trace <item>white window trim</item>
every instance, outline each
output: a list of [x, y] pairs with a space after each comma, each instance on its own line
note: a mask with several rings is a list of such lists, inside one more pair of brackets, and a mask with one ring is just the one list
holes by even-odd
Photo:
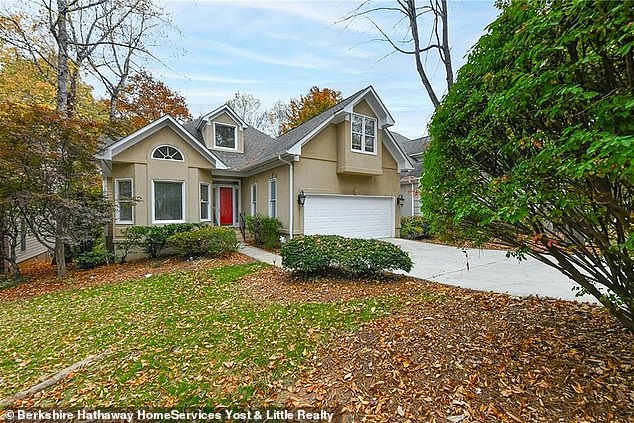
[[[364, 115], [357, 113], [352, 113], [352, 116], [350, 120], [351, 136], [351, 151], [357, 153], [372, 155], [377, 156], [378, 141], [377, 124], [377, 119], [373, 117]], [[361, 142], [361, 150], [354, 149], [352, 146], [352, 134], [354, 133], [352, 119], [355, 115], [362, 118], [362, 128], [363, 130]], [[373, 152], [367, 151], [365, 149], [365, 119], [372, 119], [374, 122], [374, 143]]]
[[134, 185], [133, 178], [115, 178], [114, 181], [115, 203], [115, 224], [134, 224], [134, 217], [135, 211], [133, 202], [132, 204], [132, 219], [128, 221], [129, 220], [120, 220], [119, 196], [119, 192], [118, 181], [130, 181], [131, 185], [131, 194], [132, 194], [131, 198], [134, 198]]
[[[158, 146], [153, 149], [150, 157], [154, 160], [170, 161], [175, 162], [184, 162], [185, 160], [185, 156], [183, 152], [178, 148], [172, 145], [167, 144], [163, 144]], [[180, 160], [174, 159], [158, 158], [154, 157], [154, 153], [161, 147], [168, 147], [173, 148], [179, 152], [183, 158], [183, 159]]]
[[200, 183], [199, 186], [199, 196], [200, 204], [202, 207], [203, 201], [202, 197], [200, 193], [200, 188], [202, 187], [206, 187], [208, 195], [207, 206], [207, 212], [208, 218], [203, 220], [200, 207], [199, 208], [199, 212], [200, 216], [199, 217], [201, 222], [208, 222], [212, 220], [212, 194], [211, 185], [208, 183]]
[[[278, 218], [278, 192], [279, 192], [276, 178], [270, 178], [268, 184], [268, 216]], [[275, 180], [276, 193], [275, 191], [276, 196], [274, 202], [275, 212], [275, 216], [272, 216], [271, 209], [272, 211], [272, 204], [273, 200], [271, 196], [271, 182]]]
[[[250, 191], [251, 201], [250, 206], [251, 214], [252, 216], [256, 214], [257, 212], [257, 183], [253, 183], [251, 186]], [[254, 188], [255, 190], [255, 197], [254, 194]]]
[[[213, 127], [213, 144], [215, 149], [229, 151], [237, 151], [238, 149], [238, 135], [237, 126], [234, 125], [221, 122], [214, 122], [212, 123]], [[225, 147], [216, 145], [216, 125], [220, 125], [230, 127], [234, 129], [234, 140], [235, 144], [234, 148]]]
[[[186, 220], [186, 185], [185, 181], [179, 180], [156, 179], [155, 181], [153, 178], [151, 189], [151, 197], [152, 219], [152, 223], [164, 224], [177, 223], [184, 223]], [[182, 213], [183, 219], [179, 220], [157, 220], [155, 216], [155, 182], [170, 182], [181, 183], [182, 193]]]

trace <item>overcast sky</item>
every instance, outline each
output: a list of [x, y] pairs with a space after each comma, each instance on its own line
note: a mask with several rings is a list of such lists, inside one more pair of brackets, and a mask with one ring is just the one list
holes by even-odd
[[[393, 129], [412, 138], [427, 134], [427, 125], [433, 109], [416, 71], [413, 56], [389, 53], [394, 51], [389, 44], [378, 40], [381, 36], [369, 20], [361, 18], [353, 21], [340, 22], [360, 5], [360, 1], [324, 0], [319, 1], [287, 0], [276, 1], [156, 0], [176, 29], [164, 28], [153, 49], [160, 62], [148, 62], [143, 64], [157, 77], [184, 96], [193, 115], [198, 116], [214, 109], [233, 97], [236, 91], [252, 94], [261, 100], [263, 108], [269, 108], [278, 100], [287, 101], [306, 93], [313, 85], [339, 90], [346, 97], [372, 84], [397, 122]], [[449, 0], [450, 36], [454, 66], [456, 70], [464, 63], [466, 54], [499, 13], [492, 1]], [[396, 41], [408, 35], [406, 23], [398, 13], [382, 11], [369, 16]], [[435, 56], [429, 56], [427, 63], [429, 74], [439, 94], [444, 94], [444, 73]], [[4, 11], [37, 6], [41, 0], [0, 0], [0, 8]], [[369, 7], [395, 6], [395, 0], [374, 0], [369, 2]], [[98, 96], [105, 96], [105, 90], [91, 79]], [[430, 33], [421, 28], [421, 39]], [[428, 0], [419, 0], [418, 4], [425, 4]]]
[[[278, 99], [285, 101], [305, 93], [314, 85], [340, 90], [345, 97], [368, 85], [373, 85], [396, 120], [394, 129], [412, 138], [425, 134], [428, 120], [433, 110], [416, 72], [413, 57], [394, 54], [384, 58], [392, 50], [387, 43], [372, 40], [380, 35], [368, 20], [360, 19], [349, 25], [336, 22], [354, 10], [358, 2], [330, 1], [235, 1], [229, 2], [196, 0], [192, 1], [164, 1], [160, 2], [181, 34], [173, 33], [164, 39], [158, 53], [164, 64], [150, 64], [152, 72], [184, 96], [193, 115], [197, 116], [214, 109], [232, 97], [236, 91], [254, 94], [267, 109]], [[492, 1], [450, 1], [450, 36], [455, 69], [464, 63], [464, 56], [498, 14]], [[402, 37], [407, 29], [404, 24], [397, 25], [398, 15], [386, 13], [372, 15], [379, 25], [396, 37]], [[435, 58], [430, 58], [429, 64], [432, 77], [441, 92], [444, 75]], [[393, 3], [376, 1], [377, 6]]]

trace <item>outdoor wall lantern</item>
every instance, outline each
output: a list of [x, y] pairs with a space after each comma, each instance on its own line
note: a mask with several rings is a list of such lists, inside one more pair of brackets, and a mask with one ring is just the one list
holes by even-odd
[[306, 198], [306, 196], [303, 190], [299, 192], [298, 199], [298, 203], [300, 206], [304, 206]]
[[402, 207], [404, 205], [405, 201], [405, 199], [402, 193], [397, 197], [397, 204]]

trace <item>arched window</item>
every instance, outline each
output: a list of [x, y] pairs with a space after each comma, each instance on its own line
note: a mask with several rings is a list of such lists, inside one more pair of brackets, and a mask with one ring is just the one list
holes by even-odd
[[184, 161], [183, 155], [177, 148], [167, 145], [157, 147], [152, 154], [152, 158], [162, 160]]

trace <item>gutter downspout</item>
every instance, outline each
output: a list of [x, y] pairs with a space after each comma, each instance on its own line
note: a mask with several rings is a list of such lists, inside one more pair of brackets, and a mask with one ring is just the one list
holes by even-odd
[[412, 216], [415, 216], [414, 209], [415, 211], [414, 200], [415, 196], [414, 189], [414, 184], [410, 179], [411, 187], [411, 208]]
[[294, 204], [293, 200], [294, 198], [294, 185], [293, 187], [294, 179], [293, 181], [294, 173], [294, 162], [289, 162], [281, 158], [280, 154], [277, 155], [278, 160], [284, 163], [289, 165], [289, 240], [293, 240], [294, 216], [294, 208], [293, 210]]

